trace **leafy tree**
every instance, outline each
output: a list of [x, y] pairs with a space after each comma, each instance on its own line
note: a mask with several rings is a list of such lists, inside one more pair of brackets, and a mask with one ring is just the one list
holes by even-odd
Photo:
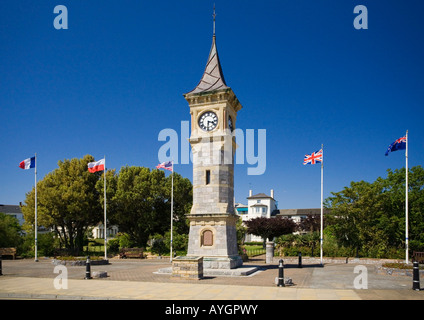
[[[357, 255], [361, 250], [364, 255], [379, 257], [387, 257], [393, 253], [393, 249], [397, 250], [404, 247], [405, 229], [405, 168], [393, 171], [389, 169], [387, 178], [379, 178], [372, 183], [363, 181], [351, 182], [350, 187], [345, 187], [342, 191], [334, 193], [326, 201], [326, 206], [332, 208], [331, 213], [328, 217], [330, 224], [327, 229], [337, 240], [340, 246], [355, 248]], [[422, 232], [424, 225], [424, 171], [420, 165], [412, 168], [409, 173], [409, 234], [411, 250], [424, 250], [424, 239]]]
[[[71, 254], [78, 254], [83, 248], [84, 240], [84, 236], [88, 228], [102, 219], [102, 212], [99, 200], [99, 193], [95, 187], [97, 182], [101, 176], [101, 172], [91, 173], [87, 171], [87, 163], [95, 160], [91, 155], [87, 155], [80, 159], [74, 158], [70, 160], [66, 159], [57, 163], [59, 167], [45, 176], [42, 180], [37, 183], [38, 217], [38, 225], [53, 229], [59, 237], [62, 244], [68, 249]], [[26, 223], [25, 228], [32, 231], [33, 227], [30, 222], [34, 221], [34, 214], [35, 194], [34, 189], [31, 192], [27, 193], [25, 203], [22, 209]]]
[[0, 212], [0, 248], [13, 247], [17, 247], [21, 242], [20, 232], [21, 234], [21, 228], [17, 219], [11, 216]]
[[[173, 180], [174, 185], [173, 196], [173, 202], [174, 206], [173, 211], [173, 230], [179, 234], [189, 234], [189, 222], [185, 215], [189, 214], [192, 206], [193, 197], [192, 192], [192, 184], [190, 180], [186, 178], [183, 178], [179, 173], [173, 172], [174, 176]], [[164, 192], [166, 196], [166, 201], [168, 205], [167, 211], [170, 215], [171, 194], [171, 190], [172, 178], [170, 174], [166, 179]], [[170, 217], [169, 215], [168, 221], [170, 221]]]
[[[382, 224], [385, 223], [389, 238], [394, 245], [400, 246], [404, 247], [405, 243], [405, 177], [405, 168], [393, 170], [392, 172], [389, 168], [387, 178], [383, 180], [384, 193], [385, 197], [385, 210], [388, 214], [387, 223], [383, 220]], [[424, 169], [420, 166], [415, 166], [410, 169], [408, 175], [408, 203], [409, 225], [409, 245], [411, 251], [424, 251], [424, 245]]]
[[[160, 170], [153, 170], [143, 167], [126, 166], [122, 167], [116, 179], [116, 190], [111, 200], [111, 214], [108, 213], [111, 223], [118, 225], [121, 232], [127, 233], [137, 246], [145, 246], [150, 236], [156, 233], [163, 234], [170, 229], [171, 181], [171, 176], [165, 177], [165, 173]], [[174, 229], [184, 233], [188, 228], [185, 216], [189, 211], [191, 207], [192, 199], [191, 182], [174, 172]]]
[[[115, 169], [111, 169], [106, 171], [106, 205], [107, 213], [106, 211], [107, 219], [107, 225], [108, 231], [111, 226], [110, 219], [111, 214], [113, 217], [113, 212], [115, 212], [115, 207], [114, 209], [115, 202], [111, 201], [116, 192], [118, 178]], [[103, 214], [101, 219], [97, 222], [104, 224], [104, 172], [102, 172], [100, 177], [97, 182], [95, 187], [99, 195], [98, 201], [101, 208]], [[118, 235], [115, 236], [118, 237]]]
[[291, 219], [285, 217], [267, 218], [263, 217], [259, 217], [245, 222], [247, 229], [247, 233], [256, 235], [262, 237], [266, 242], [266, 239], [272, 240], [273, 238], [286, 234], [292, 233], [296, 228], [296, 223]]
[[349, 246], [356, 249], [358, 251], [365, 246], [370, 246], [378, 244], [385, 247], [387, 241], [379, 228], [377, 223], [378, 219], [383, 213], [383, 207], [381, 193], [382, 186], [378, 183], [373, 184], [363, 181], [358, 182], [351, 182], [350, 187], [346, 187], [340, 192], [331, 194], [335, 196], [330, 198], [332, 209], [332, 214], [329, 220], [333, 222], [332, 229], [341, 245]]
[[[152, 245], [151, 252], [162, 255], [170, 255], [171, 232], [167, 231], [164, 235], [156, 234], [151, 237]], [[185, 254], [187, 252], [188, 244], [188, 234], [178, 234], [175, 230], [173, 233], [173, 255]]]
[[236, 222], [237, 241], [239, 249], [244, 243], [245, 237], [247, 233], [247, 228], [248, 227], [244, 226], [241, 216]]

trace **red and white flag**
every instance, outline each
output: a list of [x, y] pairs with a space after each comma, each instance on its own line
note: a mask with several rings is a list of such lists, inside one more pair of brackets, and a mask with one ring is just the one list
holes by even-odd
[[95, 162], [92, 162], [88, 163], [88, 171], [92, 173], [99, 171], [101, 171], [105, 170], [105, 159], [102, 159]]
[[165, 169], [171, 171], [173, 171], [173, 162], [171, 161], [166, 161], [168, 162], [164, 162], [156, 166], [157, 169]]

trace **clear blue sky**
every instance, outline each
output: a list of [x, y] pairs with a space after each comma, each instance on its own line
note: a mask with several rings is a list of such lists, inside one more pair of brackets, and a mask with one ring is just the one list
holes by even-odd
[[[203, 72], [212, 41], [212, 9], [215, 1], [217, 15], [216, 30], [218, 50], [227, 85], [231, 87], [244, 107], [238, 114], [237, 126], [242, 129], [267, 129], [267, 148], [266, 173], [256, 176], [247, 175], [248, 164], [235, 166], [235, 201], [245, 203], [250, 189], [268, 194], [273, 188], [280, 208], [307, 208], [320, 206], [320, 166], [303, 166], [303, 155], [318, 150], [324, 143], [324, 197], [342, 189], [352, 181], [373, 181], [380, 176], [385, 176], [388, 168], [396, 169], [405, 166], [404, 151], [396, 151], [385, 158], [384, 153], [389, 144], [409, 131], [409, 166], [422, 165], [424, 157], [424, 38], [423, 0], [390, 1], [342, 0], [274, 1], [220, 0], [202, 1], [84, 0], [44, 1], [3, 0], [0, 5], [0, 113], [1, 117], [0, 204], [19, 204], [34, 185], [34, 171], [18, 169], [19, 162], [38, 153], [38, 180], [55, 169], [58, 161], [91, 154], [98, 160], [106, 154], [108, 168], [120, 169], [124, 165], [155, 167], [158, 163], [158, 150], [165, 143], [157, 140], [161, 129], [170, 128], [180, 133], [181, 122], [190, 120], [188, 104], [182, 95], [196, 86]], [[65, 5], [68, 10], [68, 30], [56, 30], [53, 25], [55, 5]], [[368, 30], [356, 30], [353, 25], [355, 5], [365, 5], [368, 10]], [[192, 180], [192, 164], [174, 166], [177, 172]]]

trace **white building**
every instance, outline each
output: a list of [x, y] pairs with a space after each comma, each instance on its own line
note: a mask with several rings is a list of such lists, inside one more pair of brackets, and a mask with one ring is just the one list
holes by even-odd
[[[92, 238], [97, 239], [104, 239], [104, 227], [103, 223], [99, 222], [96, 226], [93, 227], [92, 232]], [[116, 236], [116, 235], [119, 231], [118, 227], [116, 225], [112, 225], [107, 227], [107, 238], [112, 238]]]
[[[313, 215], [319, 215], [321, 211], [321, 208], [299, 209], [278, 209], [278, 203], [274, 198], [274, 190], [270, 190], [270, 196], [263, 193], [252, 195], [252, 190], [249, 190], [248, 202], [247, 206], [239, 203], [235, 205], [236, 212], [241, 217], [243, 222], [260, 217], [272, 218], [277, 217], [286, 217], [292, 219], [294, 222], [299, 223], [308, 216]], [[264, 240], [260, 237], [248, 233], [245, 240], [247, 242], [261, 242]], [[330, 213], [328, 209], [324, 209], [324, 214]]]
[[[277, 212], [278, 214], [277, 202], [274, 198], [274, 190], [271, 189], [269, 196], [263, 193], [259, 193], [255, 195], [252, 194], [252, 190], [249, 190], [249, 197], [247, 197], [248, 203], [247, 205], [237, 204], [236, 209], [237, 214], [242, 218], [242, 221], [247, 221], [255, 218], [262, 217], [268, 218], [273, 217]], [[260, 242], [264, 240], [261, 237], [250, 234], [246, 236], [246, 242]]]

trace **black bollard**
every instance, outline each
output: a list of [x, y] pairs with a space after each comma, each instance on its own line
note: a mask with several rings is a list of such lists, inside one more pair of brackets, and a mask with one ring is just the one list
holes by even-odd
[[91, 269], [90, 264], [91, 264], [89, 256], [87, 256], [86, 265], [86, 274], [84, 279], [92, 279], [91, 274]]
[[284, 280], [284, 268], [283, 261], [281, 258], [279, 261], [279, 269], [278, 286], [281, 287], [285, 287]]
[[0, 277], [2, 274], [2, 255], [0, 255]]
[[419, 271], [419, 263], [416, 261], [414, 261], [413, 264], [413, 290], [419, 291], [420, 289]]
[[298, 268], [302, 268], [302, 255], [300, 251], [298, 254]]

